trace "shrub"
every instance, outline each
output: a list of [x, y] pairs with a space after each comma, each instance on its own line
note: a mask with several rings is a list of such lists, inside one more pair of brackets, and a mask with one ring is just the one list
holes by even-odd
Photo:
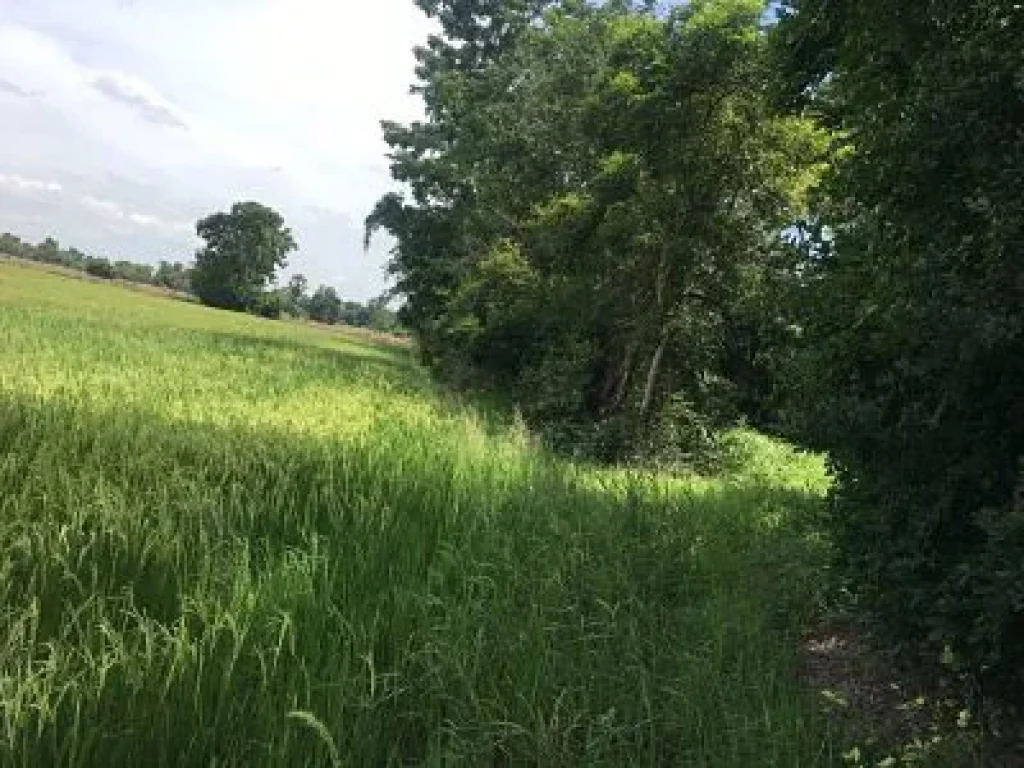
[[91, 258], [86, 262], [85, 270], [89, 275], [100, 278], [109, 280], [115, 278], [115, 272], [113, 266], [108, 260], [101, 258]]
[[276, 291], [269, 291], [257, 295], [250, 307], [250, 311], [254, 314], [271, 319], [279, 319], [283, 311], [284, 305], [283, 297]]

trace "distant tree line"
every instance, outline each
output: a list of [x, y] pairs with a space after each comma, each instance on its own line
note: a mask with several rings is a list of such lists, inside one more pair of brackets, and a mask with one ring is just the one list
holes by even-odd
[[282, 303], [288, 313], [297, 316], [303, 316], [315, 322], [368, 328], [383, 332], [398, 332], [402, 330], [397, 313], [388, 307], [389, 297], [385, 295], [371, 300], [365, 304], [342, 299], [335, 288], [323, 285], [310, 292], [307, 278], [302, 274], [293, 275], [282, 292]]
[[2, 233], [0, 237], [0, 254], [81, 271], [95, 277], [156, 286], [183, 293], [189, 293], [191, 289], [190, 268], [181, 262], [160, 261], [157, 266], [122, 260], [112, 260], [87, 254], [75, 248], [62, 248], [56, 239], [48, 237], [38, 244], [29, 243], [10, 233]]
[[[285, 288], [270, 286], [276, 270], [283, 260], [273, 261], [268, 275], [265, 262], [260, 271], [244, 249], [255, 241], [243, 242], [237, 265], [211, 267], [210, 241], [193, 266], [178, 262], [160, 261], [156, 266], [124, 260], [112, 260], [87, 254], [75, 248], [64, 248], [50, 236], [36, 245], [9, 233], [0, 234], [0, 254], [83, 272], [93, 277], [153, 286], [193, 296], [212, 306], [239, 310], [274, 318], [284, 315], [332, 325], [339, 324], [391, 333], [402, 332], [396, 311], [390, 310], [386, 296], [363, 303], [343, 300], [335, 288], [322, 285], [310, 293], [307, 279], [302, 275], [294, 275]], [[216, 214], [201, 221], [197, 228], [207, 235], [233, 221], [230, 214]], [[233, 211], [243, 213], [243, 228], [253, 220], [245, 221], [244, 214], [256, 212], [256, 222], [271, 209], [235, 207]], [[282, 227], [284, 222], [270, 217], [271, 226]], [[226, 244], [221, 232], [217, 245], [223, 249]], [[261, 252], [259, 247], [253, 247], [255, 253]]]
[[1019, 705], [1024, 683], [1024, 136], [1024, 82], [1020, 51], [1024, 15], [1017, 0], [936, 0], [912, 5], [872, 0], [692, 0], [686, 3], [560, 0], [415, 0], [438, 29], [418, 51], [415, 91], [423, 97], [425, 121], [383, 125], [400, 191], [383, 197], [366, 221], [368, 238], [381, 229], [394, 237], [391, 269], [406, 300], [401, 320], [416, 333], [425, 363], [452, 386], [498, 390], [557, 448], [605, 460], [669, 460], [693, 465], [714, 459], [720, 429], [746, 420], [828, 454], [835, 473], [835, 541], [850, 585], [908, 657], [968, 681], [986, 698]]

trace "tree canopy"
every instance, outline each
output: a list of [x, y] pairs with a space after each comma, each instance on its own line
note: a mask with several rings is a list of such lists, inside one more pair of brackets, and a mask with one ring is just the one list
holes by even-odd
[[286, 266], [286, 256], [298, 246], [280, 213], [257, 202], [234, 203], [229, 212], [217, 212], [199, 221], [196, 227], [197, 234], [207, 243], [197, 254], [192, 274], [192, 286], [199, 299], [210, 306], [241, 311], [256, 309], [277, 269]]
[[824, 139], [821, 130], [803, 117], [781, 114], [767, 96], [768, 47], [759, 1], [694, 2], [663, 15], [624, 4], [524, 4], [513, 9], [461, 3], [445, 25], [447, 44], [461, 53], [483, 34], [473, 25], [509, 30], [472, 57], [439, 58], [437, 41], [419, 55], [433, 64], [420, 70], [431, 121], [409, 126], [385, 125], [396, 179], [409, 183], [409, 198], [394, 194], [382, 199], [368, 221], [368, 230], [387, 229], [398, 239], [392, 267], [408, 300], [404, 319], [419, 332], [426, 360], [457, 382], [503, 386], [554, 440], [609, 458], [624, 458], [658, 433], [664, 409], [694, 420], [694, 436], [732, 412], [738, 395], [729, 368], [722, 330], [759, 304], [750, 295], [764, 291], [793, 255], [782, 234], [786, 224], [800, 218]]

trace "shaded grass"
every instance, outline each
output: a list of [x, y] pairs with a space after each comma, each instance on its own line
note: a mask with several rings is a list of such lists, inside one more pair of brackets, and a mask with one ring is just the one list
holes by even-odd
[[444, 403], [403, 351], [368, 348], [326, 333], [219, 313], [83, 283], [29, 277], [0, 265], [0, 543], [5, 553], [0, 580], [0, 763], [14, 765], [607, 765], [806, 766], [832, 764], [830, 737], [796, 682], [798, 636], [813, 606], [820, 552], [814, 534], [824, 479], [819, 463], [755, 436], [739, 436], [747, 456], [727, 478], [687, 480], [587, 468], [551, 459], [517, 430], [496, 431], [468, 410]]

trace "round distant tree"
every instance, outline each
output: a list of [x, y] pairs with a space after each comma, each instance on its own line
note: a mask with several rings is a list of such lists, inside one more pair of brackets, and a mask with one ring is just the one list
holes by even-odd
[[229, 212], [217, 212], [197, 222], [196, 232], [207, 244], [197, 253], [195, 266], [191, 274], [192, 289], [202, 302], [211, 306], [245, 312], [256, 307], [278, 268], [285, 266], [287, 255], [298, 247], [291, 232], [284, 224], [283, 217], [271, 208], [255, 202], [235, 203]]
[[332, 287], [321, 285], [308, 300], [307, 308], [310, 319], [325, 324], [335, 324], [340, 321], [343, 308], [343, 303], [336, 290]]

